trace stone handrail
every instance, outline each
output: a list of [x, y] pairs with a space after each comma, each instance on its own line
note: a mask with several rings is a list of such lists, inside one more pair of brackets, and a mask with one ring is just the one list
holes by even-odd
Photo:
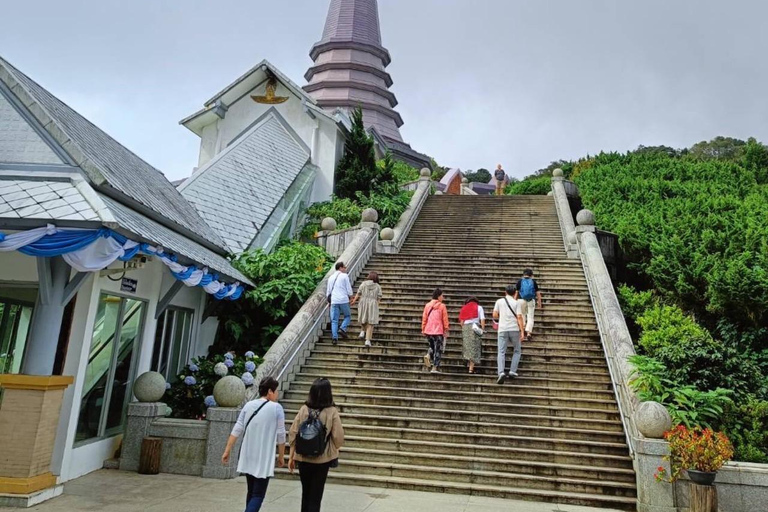
[[[378, 241], [376, 252], [394, 254], [399, 252], [423, 206], [430, 194], [432, 182], [428, 176], [422, 176], [414, 194], [407, 208], [401, 216], [397, 224], [393, 229], [394, 234], [392, 238]], [[382, 237], [386, 236], [386, 230], [382, 230]]]
[[629, 386], [632, 368], [628, 361], [629, 357], [635, 354], [634, 346], [595, 233], [594, 216], [589, 210], [582, 210], [577, 217], [578, 227], [575, 226], [563, 183], [562, 171], [555, 170], [552, 180], [552, 189], [565, 244], [565, 248], [569, 253], [575, 250], [577, 256], [581, 259], [599, 331], [630, 452], [633, 456], [635, 449], [635, 439], [638, 435], [634, 414], [639, 402], [636, 395]]
[[[265, 355], [262, 364], [258, 367], [255, 377], [256, 383], [268, 375], [278, 379], [284, 392], [296, 368], [301, 365], [321, 332], [328, 315], [329, 307], [326, 296], [327, 282], [335, 270], [331, 269]], [[378, 230], [376, 224], [364, 223], [355, 239], [344, 251], [338, 260], [346, 262], [351, 283], [355, 281], [373, 253], [378, 235]], [[252, 400], [257, 390], [250, 388], [246, 400]]]

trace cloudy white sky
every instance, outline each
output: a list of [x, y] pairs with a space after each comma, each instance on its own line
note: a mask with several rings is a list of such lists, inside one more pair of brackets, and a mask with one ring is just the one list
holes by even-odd
[[[758, 0], [379, 0], [383, 40], [394, 58], [390, 68], [405, 124], [401, 134], [417, 149], [432, 155], [443, 165], [472, 169], [503, 163], [511, 175], [524, 176], [558, 158], [570, 159], [604, 150], [630, 150], [641, 144], [681, 147], [719, 135], [768, 140], [768, 29], [768, 2]], [[197, 160], [198, 139], [177, 122], [202, 106], [203, 101], [265, 57], [300, 84], [310, 63], [308, 51], [321, 34], [329, 0], [77, 0], [30, 0], [3, 3], [0, 54], [174, 180], [189, 175]]]

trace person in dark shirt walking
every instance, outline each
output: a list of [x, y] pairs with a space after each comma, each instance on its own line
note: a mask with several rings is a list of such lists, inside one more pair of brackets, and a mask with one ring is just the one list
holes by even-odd
[[515, 300], [521, 300], [524, 305], [522, 313], [525, 319], [525, 335], [526, 341], [531, 341], [534, 324], [534, 314], [537, 307], [542, 309], [542, 297], [537, 283], [533, 276], [533, 270], [529, 268], [524, 270], [523, 278], [517, 282], [515, 296]]

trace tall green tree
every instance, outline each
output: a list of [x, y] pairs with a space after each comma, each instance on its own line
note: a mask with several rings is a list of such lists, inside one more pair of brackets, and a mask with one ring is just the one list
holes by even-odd
[[355, 198], [357, 191], [367, 195], [375, 185], [377, 176], [376, 160], [373, 140], [366, 131], [364, 126], [362, 109], [358, 107], [352, 112], [352, 128], [350, 136], [347, 140], [343, 157], [337, 167], [335, 179], [335, 195], [340, 198]]

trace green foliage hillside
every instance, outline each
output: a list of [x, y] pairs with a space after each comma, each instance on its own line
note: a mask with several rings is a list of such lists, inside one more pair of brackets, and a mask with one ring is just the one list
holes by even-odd
[[677, 422], [708, 425], [725, 430], [735, 443], [737, 460], [768, 462], [768, 148], [752, 138], [746, 141], [720, 136], [681, 150], [666, 146], [642, 147], [627, 153], [603, 153], [571, 162], [561, 160], [508, 187], [507, 193], [540, 194], [548, 192], [551, 173], [557, 166], [578, 185], [584, 207], [594, 211], [599, 228], [618, 234], [628, 271], [618, 292], [639, 355], [631, 361], [636, 369], [634, 386], [643, 398], [664, 402]]
[[[746, 141], [720, 137], [683, 150], [662, 147], [642, 148], [626, 154], [603, 154], [582, 160], [568, 169], [580, 189], [584, 206], [594, 211], [599, 227], [617, 234], [633, 275], [628, 278], [637, 287], [651, 291], [652, 295], [623, 291], [624, 311], [635, 330], [638, 351], [661, 365], [663, 377], [672, 387], [671, 391], [689, 386], [702, 393], [723, 389], [731, 405], [711, 423], [733, 436], [740, 460], [768, 461], [768, 312], [768, 149], [753, 139]], [[638, 362], [639, 374], [649, 375], [651, 366], [642, 360]]]

